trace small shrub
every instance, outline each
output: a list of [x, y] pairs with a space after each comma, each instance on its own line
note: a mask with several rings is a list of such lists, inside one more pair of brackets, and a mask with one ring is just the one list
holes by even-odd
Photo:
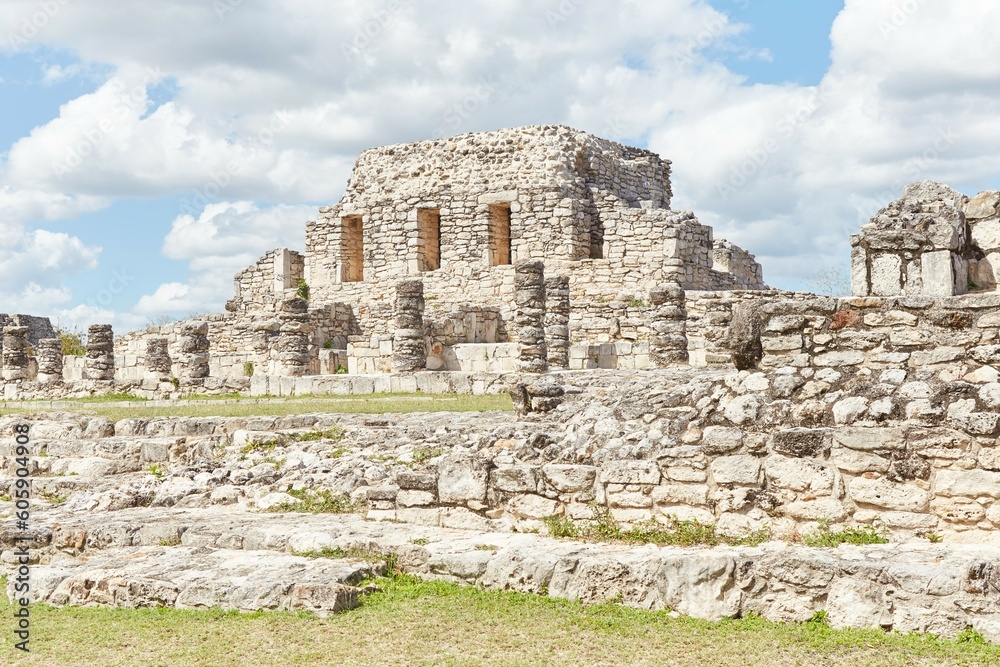
[[430, 541], [426, 538], [413, 538], [408, 541], [412, 544], [423, 546], [427, 545]]
[[6, 495], [0, 496], [0, 502], [9, 502], [12, 500], [11, 496], [4, 494]]
[[161, 540], [158, 544], [158, 546], [165, 547], [179, 546], [182, 542], [181, 537], [177, 536], [166, 540]]
[[175, 376], [171, 375], [169, 379], [170, 383], [174, 386], [175, 390], [180, 388], [180, 379]]
[[342, 364], [339, 364], [335, 372], [335, 374], [348, 374], [349, 372], [348, 368], [346, 367]]
[[296, 292], [296, 296], [303, 299], [307, 301], [309, 300], [310, 289], [308, 283], [304, 279], [300, 279], [298, 283]]
[[164, 470], [158, 465], [154, 464], [149, 469], [149, 473], [158, 479], [162, 479], [165, 474]]
[[327, 339], [324, 344], [323, 347], [325, 349], [333, 349], [334, 345], [334, 340], [332, 339]]
[[246, 361], [243, 366], [244, 376], [248, 377], [252, 377], [254, 373], [254, 365], [252, 362]]
[[65, 356], [86, 356], [86, 348], [82, 340], [81, 333], [56, 328], [56, 333], [61, 342], [62, 348], [62, 354]]

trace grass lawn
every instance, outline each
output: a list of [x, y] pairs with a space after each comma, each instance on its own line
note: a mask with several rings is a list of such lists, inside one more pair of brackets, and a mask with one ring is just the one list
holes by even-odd
[[[49, 667], [236, 666], [300, 666], [507, 665], [511, 666], [628, 665], [785, 666], [1000, 665], [1000, 647], [911, 635], [885, 634], [880, 631], [834, 631], [822, 623], [783, 625], [755, 619], [709, 623], [610, 605], [588, 607], [538, 596], [493, 592], [402, 577], [377, 581], [384, 591], [367, 598], [360, 608], [325, 620], [288, 613], [235, 614], [218, 611], [191, 612], [159, 609], [131, 610], [96, 608], [32, 608], [32, 653], [27, 657], [14, 650], [11, 632], [6, 629], [0, 664]], [[11, 628], [11, 607], [4, 597], [0, 603], [0, 626]]]
[[[430, 395], [426, 394], [375, 394], [368, 396], [314, 396], [299, 398], [267, 400], [263, 402], [231, 400], [205, 404], [181, 400], [169, 406], [158, 407], [142, 405], [127, 407], [103, 405], [101, 400], [67, 401], [66, 406], [50, 409], [103, 416], [115, 421], [126, 418], [175, 417], [228, 417], [273, 416], [312, 413], [346, 413], [379, 414], [429, 412], [477, 412], [493, 410], [511, 411], [514, 407], [508, 394], [479, 396], [463, 394]], [[51, 410], [39, 408], [10, 407], [0, 402], [0, 415], [19, 414]]]

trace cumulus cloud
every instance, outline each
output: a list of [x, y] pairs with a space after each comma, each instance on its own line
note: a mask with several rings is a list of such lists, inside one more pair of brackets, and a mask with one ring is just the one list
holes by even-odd
[[182, 215], [175, 219], [163, 245], [163, 253], [170, 258], [187, 262], [192, 275], [186, 283], [174, 281], [162, 284], [152, 293], [141, 297], [131, 312], [151, 318], [165, 314], [178, 316], [219, 310], [224, 302], [232, 296], [234, 274], [256, 261], [265, 252], [276, 247], [303, 248], [305, 223], [316, 212], [312, 207], [283, 205], [262, 209], [251, 202], [227, 202], [209, 205], [200, 216]]
[[[766, 50], [738, 50], [744, 26], [701, 0], [586, 3], [581, 0], [513, 0], [507, 3], [394, 0], [372, 3], [344, 0], [279, 0], [269, 3], [162, 0], [153, 6], [94, 0], [85, 4], [54, 1], [60, 7], [29, 40], [0, 42], [0, 48], [22, 50], [45, 44], [75, 52], [83, 62], [108, 64], [114, 73], [91, 93], [73, 100], [8, 151], [6, 181], [20, 192], [41, 192], [49, 209], [59, 206], [52, 193], [76, 192], [67, 209], [84, 200], [134, 195], [182, 195], [186, 206], [162, 244], [165, 256], [186, 263], [193, 275], [186, 281], [172, 275], [137, 304], [135, 314], [219, 309], [228, 295], [232, 274], [273, 246], [301, 247], [302, 226], [312, 207], [269, 207], [264, 202], [332, 202], [340, 195], [357, 152], [376, 145], [531, 123], [565, 123], [622, 141], [647, 145], [674, 162], [675, 202], [759, 256], [770, 283], [795, 288], [818, 267], [845, 263], [849, 234], [912, 179], [937, 178], [969, 192], [994, 183], [1000, 170], [1000, 129], [994, 118], [1000, 95], [1000, 43], [992, 34], [1000, 8], [980, 1], [847, 0], [831, 31], [832, 65], [819, 85], [751, 85], [719, 63], [719, 55], [768, 59]], [[9, 0], [0, 7], [0, 35], [19, 35], [39, 7], [35, 0]], [[85, 252], [63, 238], [67, 261], [84, 262]], [[69, 65], [46, 72], [55, 81], [73, 71]]]

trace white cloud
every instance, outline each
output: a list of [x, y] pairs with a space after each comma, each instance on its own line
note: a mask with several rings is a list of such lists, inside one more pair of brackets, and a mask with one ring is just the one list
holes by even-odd
[[30, 220], [49, 220], [72, 217], [80, 213], [101, 208], [105, 203], [98, 198], [76, 197], [48, 194], [42, 191], [16, 190], [4, 185], [0, 190], [0, 234], [4, 238], [0, 249], [0, 312], [46, 312], [55, 307], [67, 304], [71, 298], [71, 293], [62, 283], [63, 278], [96, 267], [101, 247], [87, 246], [80, 239], [61, 232], [27, 228], [25, 223]]
[[[227, 203], [202, 209], [208, 200], [333, 201], [340, 195], [356, 154], [366, 147], [445, 134], [526, 124], [563, 122], [616, 139], [645, 143], [674, 162], [675, 206], [692, 209], [722, 235], [758, 254], [770, 282], [792, 287], [820, 266], [845, 260], [849, 234], [912, 179], [937, 178], [965, 190], [993, 183], [1000, 172], [1000, 129], [994, 111], [1000, 102], [1000, 42], [993, 35], [1000, 7], [979, 0], [929, 1], [849, 0], [832, 28], [832, 67], [819, 86], [752, 85], [710, 58], [712, 53], [767, 60], [768, 50], [740, 52], [735, 39], [746, 28], [699, 0], [634, 0], [618, 3], [587, 3], [577, 0], [491, 2], [299, 0], [239, 4], [220, 16], [209, 2], [162, 0], [154, 5], [96, 1], [64, 4], [29, 43], [74, 50], [85, 63], [107, 63], [116, 73], [93, 92], [63, 105], [59, 115], [13, 145], [8, 156], [7, 181], [23, 191], [81, 193], [91, 198], [181, 193], [193, 206], [192, 215], [177, 218], [162, 248], [167, 257], [187, 262], [194, 276], [182, 283], [172, 277], [138, 303], [136, 312], [217, 308], [228, 294], [230, 275], [275, 245], [301, 246], [302, 223], [312, 212]], [[0, 7], [0, 35], [18, 31], [37, 8], [35, 0], [9, 0]], [[88, 147], [82, 166], [59, 177], [53, 165]], [[163, 83], [169, 81], [173, 99], [159, 103]], [[110, 115], [113, 130], [94, 134]]]
[[267, 251], [276, 247], [303, 249], [305, 222], [315, 215], [315, 208], [308, 206], [276, 206], [262, 210], [250, 202], [227, 202], [209, 205], [197, 219], [189, 215], [177, 216], [164, 242], [163, 253], [170, 258], [187, 262], [192, 274], [186, 284], [174, 281], [162, 284], [152, 293], [141, 297], [131, 313], [153, 319], [166, 314], [178, 316], [207, 312], [218, 312], [232, 295], [234, 275], [254, 262]]

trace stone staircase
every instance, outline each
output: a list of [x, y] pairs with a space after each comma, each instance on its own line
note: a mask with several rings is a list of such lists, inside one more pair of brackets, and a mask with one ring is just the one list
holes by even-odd
[[[324, 615], [357, 606], [368, 578], [393, 568], [424, 577], [591, 602], [618, 600], [630, 606], [714, 619], [757, 613], [776, 621], [804, 621], [823, 610], [834, 627], [874, 627], [954, 636], [970, 625], [993, 641], [1000, 641], [1000, 557], [995, 547], [925, 542], [818, 550], [777, 540], [757, 547], [681, 548], [580, 543], [547, 537], [539, 520], [491, 519], [488, 507], [427, 509], [423, 515], [387, 509], [401, 491], [392, 483], [439, 490], [418, 492], [444, 500], [443, 471], [456, 452], [492, 447], [498, 460], [552, 447], [545, 422], [517, 421], [510, 413], [371, 416], [361, 415], [297, 415], [292, 417], [127, 419], [114, 424], [98, 418], [63, 413], [0, 419], [0, 433], [10, 433], [12, 424], [30, 420], [34, 493], [30, 535], [33, 599], [56, 605], [169, 606], [186, 609], [299, 610]], [[353, 500], [355, 513], [317, 514], [288, 511], [307, 489]], [[0, 559], [7, 574], [13, 572], [18, 538], [11, 501], [0, 501]], [[0, 440], [0, 494], [13, 495], [12, 438]], [[460, 475], [448, 492], [469, 482]]]

